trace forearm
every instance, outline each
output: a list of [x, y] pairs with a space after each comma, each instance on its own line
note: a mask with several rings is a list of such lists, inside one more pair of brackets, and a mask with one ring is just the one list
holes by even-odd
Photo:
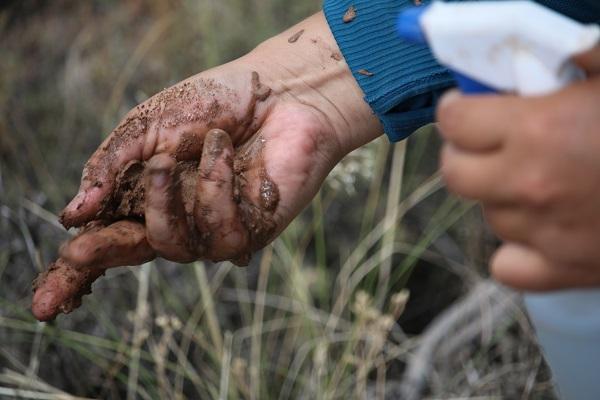
[[331, 125], [344, 154], [372, 140], [383, 133], [383, 128], [367, 103], [363, 99], [364, 95], [353, 76], [340, 51], [321, 11], [280, 34], [266, 41], [245, 57], [244, 61], [249, 62], [259, 70], [269, 70], [270, 81], [265, 81], [266, 85], [270, 86], [276, 98], [299, 101], [316, 109]]

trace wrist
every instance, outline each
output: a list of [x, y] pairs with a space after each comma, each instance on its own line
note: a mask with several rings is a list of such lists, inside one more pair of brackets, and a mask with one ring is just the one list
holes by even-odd
[[339, 144], [341, 151], [344, 155], [383, 134], [383, 129], [377, 117], [363, 98], [363, 93], [354, 78], [339, 49], [322, 12], [319, 12], [284, 32], [264, 42], [244, 58], [244, 63], [248, 63], [260, 73], [263, 83], [271, 87], [272, 93], [278, 100], [299, 102], [312, 108], [321, 115], [325, 122], [331, 126], [331, 133]]

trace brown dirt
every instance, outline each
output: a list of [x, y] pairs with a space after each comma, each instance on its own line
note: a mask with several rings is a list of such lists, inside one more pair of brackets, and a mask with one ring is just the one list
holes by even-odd
[[374, 73], [369, 71], [365, 69], [361, 69], [357, 71], [358, 74], [369, 77], [376, 75]]
[[[131, 161], [117, 174], [115, 189], [110, 197], [105, 201], [101, 210], [97, 215], [97, 219], [108, 222], [116, 221], [124, 218], [143, 219], [145, 210], [145, 191], [143, 181], [143, 177], [145, 170], [145, 162], [137, 161]], [[182, 198], [186, 210], [193, 208], [195, 197], [195, 188], [197, 176], [197, 162], [191, 161], [177, 161], [177, 174], [175, 175], [179, 176], [181, 188]]]
[[333, 52], [330, 56], [333, 60], [337, 61], [341, 61], [343, 58], [341, 54], [337, 52]]
[[183, 132], [175, 153], [176, 160], [187, 160], [197, 158], [198, 154], [202, 153], [203, 144], [203, 140], [200, 138], [193, 132]]
[[357, 15], [356, 9], [354, 5], [351, 5], [346, 12], [343, 17], [343, 22], [345, 23], [349, 23], [353, 21], [356, 17]]
[[33, 288], [34, 294], [32, 304], [32, 311], [37, 320], [44, 321], [48, 321], [52, 320], [60, 313], [69, 313], [81, 305], [82, 297], [87, 294], [91, 293], [91, 283], [104, 274], [104, 270], [87, 268], [83, 269], [76, 268], [65, 262], [63, 259], [59, 258], [56, 262], [52, 263], [45, 272], [41, 273], [33, 282]]
[[304, 28], [293, 35], [288, 39], [288, 43], [292, 44], [293, 43], [297, 42], [304, 33], [305, 32]]
[[248, 171], [257, 161], [263, 165], [262, 154], [265, 143], [265, 139], [261, 135], [257, 135], [255, 139], [244, 149], [238, 155], [234, 161], [234, 172], [236, 176], [234, 191], [234, 199], [238, 205], [242, 222], [249, 233], [251, 246], [248, 253], [264, 247], [271, 239], [276, 230], [277, 225], [272, 215], [279, 202], [279, 192], [277, 187], [268, 174], [264, 167], [260, 167], [259, 172], [260, 185], [259, 194], [260, 204], [257, 205], [247, 199], [246, 191], [247, 181], [246, 175]]
[[[218, 98], [226, 98], [234, 102], [237, 96], [231, 89], [212, 79], [192, 78], [162, 91], [145, 102], [132, 109], [125, 118], [113, 131], [109, 137], [102, 145], [85, 166], [82, 175], [82, 186], [87, 187], [102, 187], [106, 182], [102, 181], [103, 177], [114, 175], [105, 171], [113, 171], [118, 164], [117, 155], [124, 148], [148, 135], [150, 129], [171, 128], [190, 123], [201, 121], [209, 128], [214, 128], [224, 113], [230, 112], [230, 103], [217, 101]], [[83, 226], [87, 221], [86, 217], [78, 215], [73, 216], [62, 213], [59, 221], [67, 228]], [[177, 155], [178, 161], [192, 158], [195, 150], [202, 146], [202, 142], [190, 141], [189, 146], [181, 148]], [[187, 136], [188, 141], [192, 139], [191, 134]]]
[[[59, 258], [34, 280], [32, 287], [34, 294], [32, 302], [32, 311], [35, 317], [42, 322], [52, 320], [60, 313], [69, 313], [81, 305], [82, 296], [91, 293], [91, 284], [105, 272], [106, 266], [100, 265], [79, 267], [69, 264], [66, 260]], [[138, 161], [130, 161], [117, 175], [115, 188], [109, 198], [105, 201], [101, 210], [97, 215], [97, 222], [88, 224], [81, 230], [80, 235], [85, 232], [101, 229], [116, 221], [127, 219], [143, 220], [145, 209], [145, 191], [143, 181], [146, 163]], [[181, 194], [186, 214], [191, 215], [194, 207], [196, 182], [198, 173], [197, 162], [179, 161], [176, 167], [176, 175], [180, 178], [177, 184]], [[107, 252], [106, 248], [99, 244], [93, 252]], [[102, 254], [98, 254], [98, 258], [102, 261]]]

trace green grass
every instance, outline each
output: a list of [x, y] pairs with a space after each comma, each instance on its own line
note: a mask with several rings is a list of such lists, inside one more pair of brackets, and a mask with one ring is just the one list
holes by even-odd
[[[69, 236], [58, 227], [56, 214], [76, 190], [82, 163], [126, 111], [147, 96], [198, 71], [240, 56], [264, 39], [319, 9], [319, 1], [258, 0], [198, 1], [171, 1], [38, 2], [30, 1], [0, 9], [0, 309], [0, 398], [84, 398], [317, 399], [378, 398], [392, 395], [420, 339], [423, 326], [485, 274], [485, 262], [495, 244], [483, 224], [477, 207], [447, 195], [436, 169], [439, 141], [432, 126], [422, 129], [406, 143], [390, 146], [383, 137], [350, 155], [333, 172], [312, 204], [275, 242], [257, 255], [246, 270], [227, 263], [180, 265], [158, 260], [138, 268], [113, 270], [94, 286], [94, 292], [76, 312], [47, 324], [35, 322], [29, 311], [31, 279], [55, 256], [58, 244]], [[487, 341], [474, 341], [451, 359], [437, 360], [429, 390], [431, 398], [548, 398], [550, 391], [540, 359], [525, 322], [515, 316]]]

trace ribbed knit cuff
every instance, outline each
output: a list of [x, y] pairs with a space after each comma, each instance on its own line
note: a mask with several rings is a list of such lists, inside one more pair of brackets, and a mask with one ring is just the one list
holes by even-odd
[[[354, 76], [365, 95], [365, 99], [382, 122], [386, 133], [391, 141], [397, 141], [405, 138], [418, 128], [433, 120], [435, 103], [443, 91], [455, 84], [447, 70], [436, 62], [426, 46], [405, 42], [397, 35], [395, 26], [397, 17], [404, 8], [416, 6], [411, 0], [325, 0], [323, 9], [331, 30]], [[536, 0], [541, 4], [582, 22], [597, 24], [600, 20], [600, 2], [596, 0]], [[354, 18], [344, 17], [351, 6], [354, 10]]]
[[[447, 70], [436, 62], [426, 46], [403, 41], [396, 32], [395, 24], [398, 15], [405, 8], [414, 6], [413, 1], [401, 0], [325, 0], [323, 9], [331, 30], [354, 76], [365, 95], [365, 99], [382, 122], [386, 133], [391, 141], [397, 141], [405, 138], [418, 128], [433, 120], [434, 110], [437, 99], [444, 90], [455, 84]], [[355, 9], [355, 18], [344, 18], [350, 7]]]

